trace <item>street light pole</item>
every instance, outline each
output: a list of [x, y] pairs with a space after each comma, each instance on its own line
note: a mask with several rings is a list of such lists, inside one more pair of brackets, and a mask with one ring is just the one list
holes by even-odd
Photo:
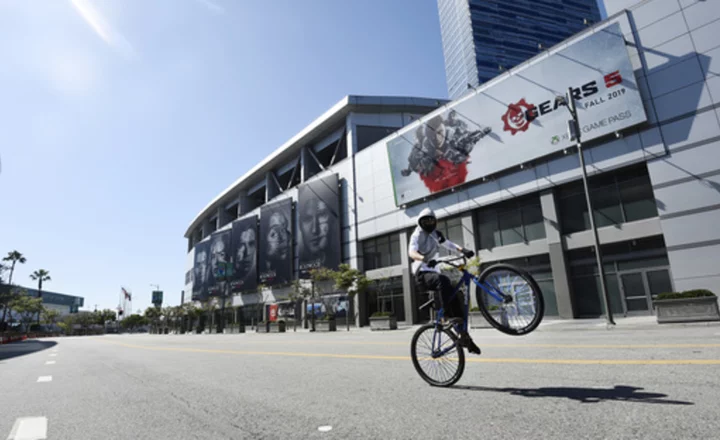
[[610, 305], [609, 297], [605, 280], [605, 274], [602, 259], [602, 253], [599, 241], [598, 233], [594, 219], [594, 212], [588, 183], [587, 174], [582, 147], [581, 132], [575, 100], [572, 87], [568, 89], [567, 100], [567, 106], [572, 118], [569, 122], [570, 139], [575, 140], [578, 151], [578, 156], [580, 164], [585, 196], [590, 224], [593, 235], [596, 261], [598, 272], [600, 278], [601, 298], [604, 304], [606, 312], [606, 321], [608, 325], [615, 325]]

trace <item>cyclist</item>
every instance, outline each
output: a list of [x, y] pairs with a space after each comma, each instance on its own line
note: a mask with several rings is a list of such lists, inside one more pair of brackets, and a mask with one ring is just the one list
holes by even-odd
[[[449, 300], [455, 291], [449, 278], [441, 273], [437, 267], [439, 255], [439, 244], [452, 251], [460, 252], [467, 258], [474, 257], [474, 252], [466, 249], [446, 239], [440, 231], [436, 230], [437, 219], [433, 211], [429, 208], [424, 208], [418, 218], [418, 224], [410, 239], [408, 255], [413, 259], [412, 271], [419, 283], [427, 289], [435, 292], [435, 305], [439, 304], [441, 297], [446, 316], [450, 318], [449, 322], [455, 324], [457, 329], [465, 327], [456, 324], [462, 324], [464, 316], [464, 299], [460, 294]], [[466, 347], [470, 353], [481, 354], [480, 350], [466, 331], [458, 331], [460, 345]]]

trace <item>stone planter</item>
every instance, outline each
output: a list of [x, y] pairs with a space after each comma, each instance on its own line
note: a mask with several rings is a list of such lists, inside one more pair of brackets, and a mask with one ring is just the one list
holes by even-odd
[[256, 332], [259, 333], [268, 333], [269, 331], [269, 323], [258, 323], [256, 326]]
[[478, 312], [469, 312], [469, 320], [470, 328], [493, 328], [490, 324], [485, 318], [481, 312], [477, 311]]
[[699, 297], [697, 298], [691, 298], [655, 300], [654, 305], [656, 309], [657, 323], [663, 323], [697, 322], [708, 321], [720, 321], [720, 313], [718, 306], [717, 297]]
[[370, 317], [369, 322], [370, 320], [370, 326], [372, 331], [379, 330], [397, 330], [397, 319], [393, 316], [387, 316], [385, 317]]
[[316, 331], [322, 332], [335, 331], [337, 330], [337, 325], [335, 320], [316, 320], [315, 323], [315, 327]]
[[270, 322], [269, 327], [269, 332], [272, 333], [281, 333], [286, 331], [286, 323], [283, 321], [278, 321], [276, 322]]

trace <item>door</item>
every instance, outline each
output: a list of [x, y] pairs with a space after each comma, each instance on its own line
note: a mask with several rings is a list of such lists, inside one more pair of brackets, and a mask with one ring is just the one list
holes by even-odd
[[618, 274], [622, 290], [623, 298], [623, 304], [626, 315], [649, 314], [653, 312], [653, 300], [658, 294], [672, 291], [672, 284], [669, 269], [663, 268], [661, 269], [649, 269], [631, 272], [622, 272]]

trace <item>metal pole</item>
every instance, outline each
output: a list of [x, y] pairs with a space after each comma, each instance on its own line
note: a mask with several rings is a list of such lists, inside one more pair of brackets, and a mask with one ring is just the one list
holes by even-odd
[[577, 143], [578, 155], [580, 164], [585, 196], [590, 224], [593, 235], [596, 262], [600, 280], [601, 297], [606, 311], [606, 320], [608, 325], [615, 325], [610, 305], [609, 297], [605, 280], [605, 274], [602, 262], [602, 253], [597, 230], [594, 219], [594, 212], [587, 177], [587, 173], [582, 148], [581, 133], [575, 101], [572, 88], [568, 89], [568, 108], [573, 118], [574, 130], [574, 136]]

